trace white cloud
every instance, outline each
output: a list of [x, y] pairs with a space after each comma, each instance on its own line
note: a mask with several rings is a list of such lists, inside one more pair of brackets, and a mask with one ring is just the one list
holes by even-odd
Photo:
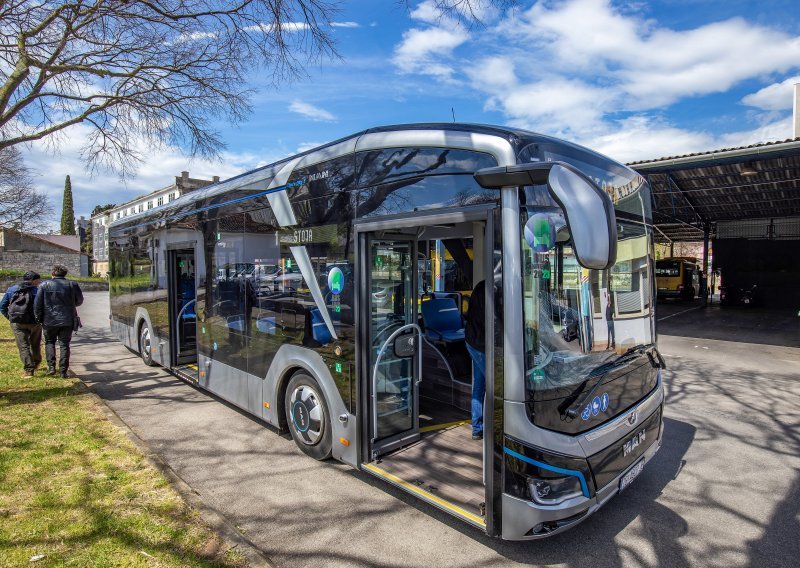
[[290, 111], [301, 115], [314, 121], [335, 122], [336, 118], [332, 113], [306, 102], [296, 99], [290, 104], [289, 109]]
[[794, 86], [800, 83], [800, 76], [793, 76], [779, 83], [775, 83], [763, 88], [756, 92], [746, 96], [741, 100], [744, 104], [764, 110], [774, 111], [785, 110], [789, 110], [793, 108], [793, 98]]
[[411, 18], [417, 20], [426, 27], [409, 29], [402, 34], [402, 40], [395, 48], [392, 62], [404, 73], [415, 73], [434, 76], [444, 81], [450, 81], [454, 72], [452, 58], [452, 51], [469, 39], [469, 33], [456, 21], [441, 15], [433, 0], [424, 0], [410, 14]]
[[678, 31], [658, 26], [655, 22], [623, 14], [607, 0], [573, 0], [553, 6], [539, 2], [517, 19], [508, 19], [501, 26], [506, 33], [516, 32], [519, 41], [528, 42], [541, 54], [551, 56], [541, 58], [549, 69], [566, 74], [591, 74], [605, 79], [620, 95], [619, 104], [630, 110], [652, 109], [671, 104], [685, 97], [724, 92], [740, 82], [775, 72], [784, 72], [798, 65], [800, 58], [800, 38], [737, 18]]
[[709, 134], [682, 129], [645, 116], [638, 116], [609, 124], [606, 132], [580, 139], [575, 141], [623, 163], [705, 151], [717, 147], [717, 141]]
[[477, 59], [450, 59], [464, 62], [446, 78], [451, 82], [465, 75], [473, 89], [486, 95], [485, 109], [503, 113], [512, 125], [573, 140], [595, 148], [624, 161], [695, 152], [717, 147], [740, 146], [768, 140], [783, 140], [792, 135], [784, 113], [791, 105], [791, 85], [800, 79], [796, 76], [746, 96], [741, 102], [766, 112], [752, 112], [747, 119], [763, 124], [753, 129], [721, 136], [678, 127], [664, 118], [666, 107], [689, 98], [725, 92], [745, 81], [762, 81], [800, 68], [800, 36], [735, 18], [683, 30], [672, 30], [635, 12], [624, 12], [607, 0], [568, 0], [561, 2], [538, 2], [525, 12], [510, 12], [494, 26], [473, 39], [485, 56]]
[[323, 145], [323, 142], [304, 142], [299, 144], [297, 148], [296, 153], [302, 153], [313, 149]]
[[738, 147], [759, 143], [774, 141], [783, 141], [792, 138], [792, 118], [791, 115], [774, 120], [769, 120], [752, 130], [740, 131], [728, 133], [720, 136], [717, 148]]
[[332, 27], [347, 28], [359, 28], [360, 26], [361, 25], [356, 22], [348, 21], [344, 22], [332, 22], [331, 25]]
[[446, 29], [439, 27], [434, 27], [426, 29], [412, 29], [403, 33], [403, 41], [396, 47], [394, 56], [392, 60], [403, 73], [417, 73], [436, 76], [445, 79], [449, 79], [453, 73], [453, 69], [449, 61], [449, 57], [455, 48], [467, 41], [469, 35], [461, 28], [457, 26], [453, 29]]

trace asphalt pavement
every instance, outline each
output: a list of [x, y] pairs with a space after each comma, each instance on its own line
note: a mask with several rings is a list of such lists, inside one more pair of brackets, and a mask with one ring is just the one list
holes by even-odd
[[470, 566], [510, 566], [515, 564], [596, 568], [624, 566], [787, 566], [800, 564], [800, 318], [781, 312], [738, 312], [688, 305], [664, 309], [659, 324], [659, 346], [668, 363], [664, 446], [634, 484], [591, 518], [567, 533], [542, 541], [519, 543], [494, 539], [368, 475], [336, 462], [319, 463], [303, 455], [287, 436], [214, 397], [174, 378], [161, 368], [150, 368], [110, 336], [107, 293], [88, 293], [80, 312], [84, 327], [74, 339], [72, 368], [141, 439], [195, 491], [202, 502], [225, 516], [277, 566]]

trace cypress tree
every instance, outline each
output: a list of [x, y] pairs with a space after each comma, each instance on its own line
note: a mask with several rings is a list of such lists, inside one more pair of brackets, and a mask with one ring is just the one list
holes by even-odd
[[68, 174], [66, 177], [65, 183], [61, 221], [61, 228], [60, 233], [63, 235], [76, 235], [72, 192], [70, 176]]

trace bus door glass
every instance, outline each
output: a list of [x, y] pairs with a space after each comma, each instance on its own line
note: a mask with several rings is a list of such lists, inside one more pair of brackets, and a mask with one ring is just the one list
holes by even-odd
[[365, 312], [369, 334], [369, 367], [371, 456], [376, 456], [419, 439], [419, 409], [418, 400], [420, 328], [417, 323], [416, 296], [416, 243], [412, 240], [369, 239], [368, 252], [368, 308]]
[[197, 358], [196, 337], [196, 314], [195, 310], [196, 288], [195, 259], [194, 251], [190, 249], [169, 251], [170, 304], [170, 315], [171, 343], [173, 347], [173, 364], [177, 365], [196, 362]]

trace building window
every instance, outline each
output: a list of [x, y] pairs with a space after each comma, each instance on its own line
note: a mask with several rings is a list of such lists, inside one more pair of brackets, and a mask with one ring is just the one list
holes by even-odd
[[138, 207], [138, 211], [139, 213], [143, 212], [144, 206], [143, 204], [139, 204]]
[[163, 196], [160, 197], [159, 196], [157, 202], [158, 206], [162, 206], [163, 204]]
[[149, 202], [148, 200], [147, 206], [148, 210], [153, 208], [153, 202], [151, 199]]
[[127, 208], [124, 212], [124, 216], [127, 216], [128, 215], [128, 211]]
[[168, 201], [170, 202], [174, 200], [175, 198], [175, 194], [174, 192], [170, 192], [168, 196]]

